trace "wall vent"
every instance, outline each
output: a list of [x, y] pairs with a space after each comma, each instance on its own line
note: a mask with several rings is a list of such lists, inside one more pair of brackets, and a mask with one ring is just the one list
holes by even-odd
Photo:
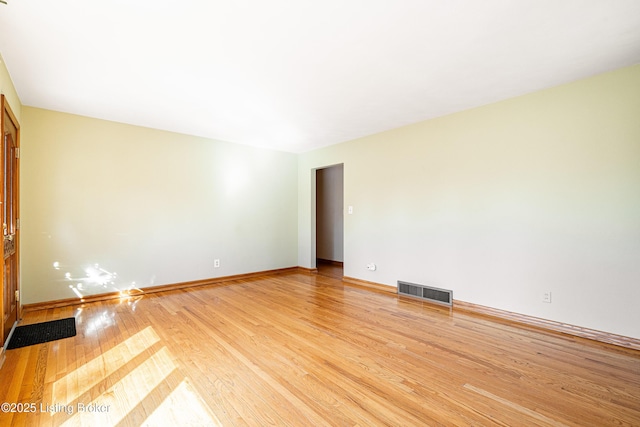
[[447, 290], [423, 285], [419, 285], [406, 282], [398, 281], [398, 294], [422, 299], [432, 302], [451, 306], [453, 301], [452, 290]]

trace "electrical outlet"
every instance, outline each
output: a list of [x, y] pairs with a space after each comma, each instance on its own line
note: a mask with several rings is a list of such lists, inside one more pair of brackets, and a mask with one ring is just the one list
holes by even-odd
[[215, 259], [214, 262], [214, 268], [219, 268], [220, 266], [220, 259]]
[[368, 270], [373, 271], [374, 271], [378, 268], [377, 267], [374, 263], [371, 263], [366, 266]]
[[551, 299], [552, 295], [551, 291], [546, 291], [543, 293], [542, 302], [545, 303], [551, 303]]

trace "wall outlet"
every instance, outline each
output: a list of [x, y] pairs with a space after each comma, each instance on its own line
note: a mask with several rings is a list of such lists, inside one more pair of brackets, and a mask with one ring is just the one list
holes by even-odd
[[375, 271], [377, 267], [376, 266], [374, 263], [367, 264], [367, 269], [371, 271]]
[[219, 268], [220, 266], [220, 259], [215, 259], [214, 262], [214, 268]]
[[542, 298], [542, 302], [545, 303], [551, 303], [551, 299], [552, 295], [551, 291], [545, 291], [543, 294]]

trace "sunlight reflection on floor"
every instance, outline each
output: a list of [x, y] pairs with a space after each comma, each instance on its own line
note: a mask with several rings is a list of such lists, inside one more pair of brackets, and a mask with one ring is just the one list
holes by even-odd
[[153, 330], [153, 328], [149, 326], [101, 355], [79, 367], [62, 378], [53, 384], [53, 394], [54, 402], [58, 403], [63, 401], [72, 402], [99, 383], [105, 378], [119, 370], [122, 366], [155, 343], [159, 341], [159, 338]]
[[[73, 410], [62, 426], [83, 426], [87, 425], [106, 426], [116, 425], [123, 422], [127, 424], [160, 426], [165, 425], [182, 425], [215, 426], [220, 425], [190, 384], [188, 379], [180, 374], [167, 347], [159, 347], [160, 339], [151, 326], [149, 326], [106, 352], [64, 376], [53, 384], [53, 398], [56, 403]], [[137, 358], [142, 361], [132, 366], [130, 362]], [[129, 372], [121, 372], [126, 368]]]
[[185, 379], [180, 384], [162, 403], [145, 422], [143, 425], [158, 426], [222, 426], [221, 422], [215, 418], [215, 416], [207, 410], [189, 382]]

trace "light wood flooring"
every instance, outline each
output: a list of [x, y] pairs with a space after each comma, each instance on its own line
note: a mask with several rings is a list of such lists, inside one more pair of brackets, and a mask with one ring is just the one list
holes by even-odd
[[343, 279], [343, 263], [318, 259], [316, 261], [317, 270], [317, 274], [320, 275], [330, 277], [337, 279]]
[[640, 426], [640, 352], [572, 337], [532, 330], [394, 295], [346, 286], [339, 280], [319, 275], [289, 273], [231, 282], [222, 285], [150, 294], [130, 299], [116, 300], [26, 313], [23, 324], [76, 316], [78, 333], [76, 337], [8, 351], [0, 375], [0, 401], [24, 412], [0, 412], [0, 425], [131, 426], [145, 425], [304, 426], [424, 426]]

